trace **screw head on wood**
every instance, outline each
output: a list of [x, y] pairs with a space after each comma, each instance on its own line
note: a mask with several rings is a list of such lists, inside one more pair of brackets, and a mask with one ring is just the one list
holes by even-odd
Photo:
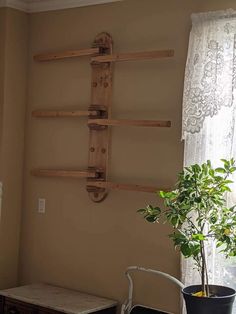
[[106, 149], [104, 148], [102, 148], [101, 151], [104, 155], [106, 153]]
[[92, 146], [90, 149], [90, 152], [94, 152], [95, 150], [94, 146], [93, 148]]

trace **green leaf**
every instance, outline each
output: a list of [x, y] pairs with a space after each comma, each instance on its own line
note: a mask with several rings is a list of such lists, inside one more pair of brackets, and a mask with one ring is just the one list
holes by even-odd
[[150, 215], [150, 216], [145, 217], [145, 218], [148, 222], [153, 223], [157, 221], [157, 217], [155, 216]]
[[223, 180], [224, 184], [231, 184], [235, 182], [231, 180], [224, 180], [224, 182]]
[[146, 209], [144, 208], [140, 208], [142, 209], [138, 209], [137, 212], [142, 214], [146, 212]]
[[232, 173], [236, 171], [236, 167], [231, 167], [230, 170], [231, 174]]
[[214, 171], [215, 170], [211, 169], [210, 168], [209, 173], [213, 178], [215, 173]]
[[207, 166], [211, 168], [211, 161], [209, 160], [207, 160]]
[[205, 236], [202, 234], [193, 234], [192, 237], [192, 239], [201, 241], [205, 240]]
[[227, 171], [223, 168], [219, 168], [221, 167], [215, 169], [216, 172], [225, 174], [226, 172]]
[[165, 192], [164, 191], [160, 191], [159, 194], [161, 198], [165, 198]]
[[224, 164], [225, 165], [229, 165], [230, 164], [228, 160], [224, 159], [221, 159], [221, 160]]
[[180, 248], [181, 253], [186, 257], [190, 257], [192, 252], [190, 247], [189, 247], [188, 243], [185, 243], [181, 245]]
[[231, 189], [227, 186], [223, 186], [222, 185], [221, 190], [224, 192], [228, 191], [226, 192], [231, 192]]
[[213, 225], [214, 224], [216, 223], [218, 219], [216, 215], [215, 217], [214, 215], [210, 217], [210, 221]]

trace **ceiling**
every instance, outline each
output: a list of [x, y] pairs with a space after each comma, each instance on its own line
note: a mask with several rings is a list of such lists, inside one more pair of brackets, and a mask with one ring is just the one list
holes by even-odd
[[54, 10], [58, 10], [62, 9], [79, 7], [86, 6], [102, 4], [107, 3], [121, 1], [125, 1], [123, 0], [0, 0], [0, 7], [9, 7], [17, 9], [22, 11], [29, 12], [38, 12]]

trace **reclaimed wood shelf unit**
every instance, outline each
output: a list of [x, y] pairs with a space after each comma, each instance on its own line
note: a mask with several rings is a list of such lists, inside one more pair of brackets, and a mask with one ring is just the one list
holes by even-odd
[[115, 126], [152, 127], [156, 127], [167, 128], [171, 127], [171, 121], [151, 120], [111, 119], [111, 112], [112, 90], [112, 81], [115, 62], [169, 58], [174, 56], [174, 50], [162, 50], [113, 54], [113, 42], [111, 36], [107, 33], [101, 33], [96, 36], [92, 48], [60, 52], [40, 54], [34, 56], [34, 60], [38, 62], [46, 62], [70, 58], [91, 57], [90, 61], [92, 70], [91, 83], [91, 103], [87, 110], [36, 110], [32, 112], [32, 116], [36, 118], [73, 118], [88, 117], [89, 139], [89, 145], [88, 168], [84, 170], [54, 169], [32, 169], [31, 174], [38, 177], [47, 177], [70, 178], [74, 179], [85, 178], [87, 179], [86, 187], [90, 198], [95, 202], [100, 202], [105, 199], [110, 189], [115, 190], [137, 191], [153, 193], [161, 189], [166, 190], [162, 187], [148, 186], [110, 182], [108, 180], [109, 141], [110, 135], [110, 127]]

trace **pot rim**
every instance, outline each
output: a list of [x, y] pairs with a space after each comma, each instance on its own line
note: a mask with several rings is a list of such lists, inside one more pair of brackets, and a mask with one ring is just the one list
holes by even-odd
[[[213, 298], [214, 297], [204, 297], [205, 301], [207, 299], [213, 300], [211, 299], [222, 299], [236, 296], [236, 290], [230, 287], [222, 285], [217, 285], [211, 284], [208, 286], [213, 287], [226, 288], [232, 291], [233, 292], [227, 295], [221, 296], [217, 296]], [[190, 293], [183, 291], [187, 288], [192, 287], [201, 287], [201, 285], [199, 284], [197, 285], [191, 285], [187, 286], [182, 289], [182, 294], [188, 295], [196, 298], [200, 298], [196, 296], [195, 296]]]

